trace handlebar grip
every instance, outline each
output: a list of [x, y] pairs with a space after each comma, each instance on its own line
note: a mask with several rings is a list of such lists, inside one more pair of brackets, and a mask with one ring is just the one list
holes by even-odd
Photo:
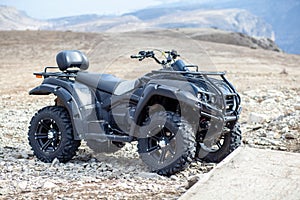
[[129, 57], [133, 59], [136, 58], [140, 58], [140, 56], [132, 55]]

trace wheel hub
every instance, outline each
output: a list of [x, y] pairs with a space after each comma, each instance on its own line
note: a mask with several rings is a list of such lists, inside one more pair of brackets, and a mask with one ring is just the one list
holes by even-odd
[[158, 145], [162, 148], [166, 147], [168, 144], [165, 138], [162, 138], [158, 143]]
[[55, 131], [57, 130], [52, 129], [48, 131], [48, 139], [53, 139], [57, 132]]

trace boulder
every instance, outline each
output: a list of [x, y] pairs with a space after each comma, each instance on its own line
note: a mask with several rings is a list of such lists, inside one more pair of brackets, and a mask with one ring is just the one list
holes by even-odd
[[257, 113], [251, 112], [249, 115], [248, 119], [248, 123], [262, 123], [266, 122], [268, 118], [267, 115]]

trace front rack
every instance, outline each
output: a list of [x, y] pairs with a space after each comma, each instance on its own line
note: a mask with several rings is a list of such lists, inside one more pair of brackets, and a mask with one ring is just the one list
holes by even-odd
[[177, 71], [161, 70], [154, 70], [151, 72], [156, 73], [166, 73], [181, 74], [185, 74], [200, 75], [218, 75], [222, 76], [226, 74], [226, 72], [216, 72], [200, 71], [195, 72], [189, 71]]
[[[217, 93], [219, 95], [222, 97], [222, 110], [224, 115], [228, 117], [227, 115], [228, 115], [226, 108], [227, 104], [226, 100], [226, 96], [222, 91], [209, 77], [210, 76], [221, 76], [222, 80], [228, 85], [235, 96], [236, 99], [237, 97], [237, 103], [240, 104], [240, 97], [233, 86], [225, 77], [226, 72], [217, 72], [199, 71], [194, 72], [188, 71], [178, 71], [160, 70], [154, 70], [151, 72], [156, 73], [165, 73], [181, 75], [199, 75], [203, 77], [214, 89]], [[235, 112], [239, 112], [237, 107], [234, 111]]]

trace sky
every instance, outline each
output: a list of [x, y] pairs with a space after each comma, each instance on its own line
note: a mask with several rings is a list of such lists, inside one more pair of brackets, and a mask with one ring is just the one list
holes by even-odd
[[55, 18], [85, 14], [96, 14], [101, 15], [116, 14], [120, 14], [152, 6], [158, 5], [163, 3], [179, 1], [180, 0], [116, 0], [50, 0], [46, 1], [38, 0], [0, 0], [0, 5], [12, 6], [18, 9], [24, 11], [31, 17], [38, 19], [46, 19]]

